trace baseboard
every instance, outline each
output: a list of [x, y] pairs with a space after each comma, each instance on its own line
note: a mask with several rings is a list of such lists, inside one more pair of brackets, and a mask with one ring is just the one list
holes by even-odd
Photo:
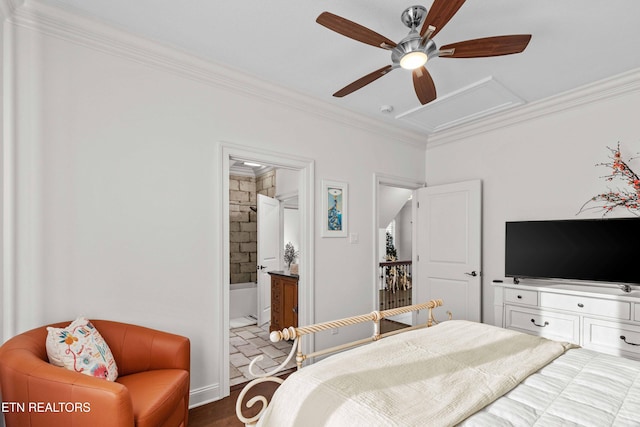
[[193, 389], [190, 391], [189, 402], [189, 409], [192, 409], [220, 399], [222, 398], [220, 384], [216, 383], [211, 385], [199, 388]]

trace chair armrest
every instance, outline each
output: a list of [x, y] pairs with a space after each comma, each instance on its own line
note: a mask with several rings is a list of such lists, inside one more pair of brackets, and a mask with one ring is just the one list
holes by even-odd
[[140, 326], [101, 320], [92, 320], [93, 324], [103, 337], [109, 346], [117, 364], [119, 376], [156, 369], [177, 369], [190, 370], [190, 342], [188, 338], [173, 334]]
[[52, 365], [38, 358], [32, 353], [21, 348], [3, 351], [0, 372], [2, 379], [2, 397], [5, 402], [15, 402], [13, 409], [4, 414], [8, 426], [30, 425], [34, 427], [45, 426], [90, 425], [93, 427], [102, 426], [134, 426], [134, 417], [131, 399], [128, 389], [121, 384], [93, 377]]

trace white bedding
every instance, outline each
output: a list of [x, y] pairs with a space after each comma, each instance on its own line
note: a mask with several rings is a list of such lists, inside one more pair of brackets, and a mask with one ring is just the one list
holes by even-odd
[[408, 332], [333, 356], [294, 373], [278, 389], [258, 425], [278, 427], [291, 426], [449, 426], [460, 422], [507, 392], [527, 377], [565, 352], [570, 345], [478, 323], [462, 321], [448, 321], [431, 328]]
[[559, 426], [589, 426], [593, 427], [614, 426], [640, 426], [640, 362], [619, 357], [598, 353], [585, 349], [571, 349], [542, 369], [528, 378], [516, 388], [469, 418], [462, 423], [460, 427], [495, 427], [528, 426], [550, 427]]

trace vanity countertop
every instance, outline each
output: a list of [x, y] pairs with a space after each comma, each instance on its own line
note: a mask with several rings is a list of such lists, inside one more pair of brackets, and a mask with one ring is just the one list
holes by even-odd
[[297, 279], [299, 279], [299, 275], [297, 274], [286, 273], [285, 271], [269, 271], [268, 274], [272, 275], [276, 275], [285, 277], [289, 277]]

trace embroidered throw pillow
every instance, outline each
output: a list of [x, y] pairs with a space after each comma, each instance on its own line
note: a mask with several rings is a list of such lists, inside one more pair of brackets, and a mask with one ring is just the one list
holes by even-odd
[[65, 328], [59, 328], [47, 327], [48, 333], [46, 344], [47, 355], [51, 364], [79, 372], [88, 375], [113, 381], [117, 378], [118, 374], [116, 363], [108, 346], [101, 335], [89, 320], [80, 316]]

